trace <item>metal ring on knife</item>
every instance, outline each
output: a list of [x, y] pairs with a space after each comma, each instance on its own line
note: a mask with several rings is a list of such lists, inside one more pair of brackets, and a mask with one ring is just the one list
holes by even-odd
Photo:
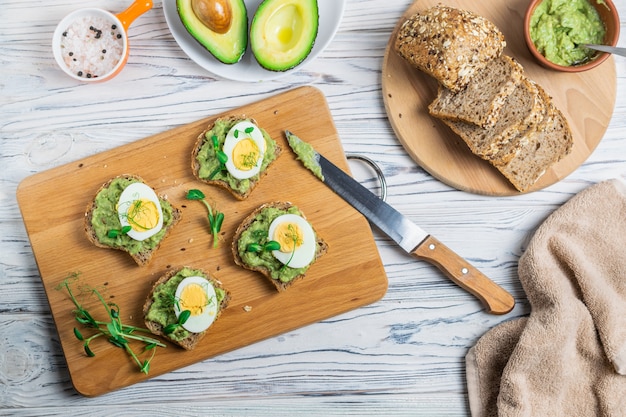
[[380, 198], [385, 202], [387, 195], [387, 186], [385, 177], [382, 171], [376, 162], [369, 158], [365, 156], [357, 154], [346, 154], [346, 159], [356, 159], [365, 162], [373, 168], [375, 172], [379, 182], [381, 191], [380, 192]]

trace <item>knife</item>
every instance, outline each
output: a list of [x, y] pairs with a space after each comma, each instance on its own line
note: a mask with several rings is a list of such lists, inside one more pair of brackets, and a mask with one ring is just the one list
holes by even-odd
[[319, 153], [309, 144], [286, 129], [285, 133], [290, 146], [304, 166], [336, 193], [361, 213], [373, 224], [392, 239], [403, 249], [411, 255], [434, 265], [447, 275], [451, 280], [478, 298], [490, 314], [505, 314], [511, 311], [515, 304], [514, 297], [495, 283], [464, 259], [431, 235], [426, 232], [384, 201], [379, 198]]

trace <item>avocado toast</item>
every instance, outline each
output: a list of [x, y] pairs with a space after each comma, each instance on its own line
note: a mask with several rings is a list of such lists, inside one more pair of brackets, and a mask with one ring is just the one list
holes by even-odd
[[[239, 200], [245, 200], [266, 174], [270, 165], [282, 154], [282, 149], [263, 128], [259, 127], [255, 120], [242, 115], [218, 118], [203, 132], [199, 135], [192, 151], [191, 160], [192, 172], [195, 178], [202, 182], [212, 185], [216, 185], [229, 191]], [[242, 130], [237, 128], [243, 126]]]
[[[232, 251], [235, 263], [244, 268], [259, 272], [269, 279], [278, 291], [283, 291], [290, 287], [294, 282], [305, 277], [307, 271], [313, 263], [328, 251], [328, 245], [324, 240], [307, 221], [302, 211], [296, 206], [288, 202], [272, 202], [261, 205], [245, 218], [235, 231], [232, 246]], [[304, 238], [298, 237], [297, 242], [298, 249], [311, 244], [309, 257], [299, 264], [294, 262], [296, 247], [288, 248], [282, 254], [270, 243], [282, 240], [277, 237], [279, 231], [272, 233], [272, 225], [280, 216], [296, 216], [301, 218], [300, 224], [308, 227], [312, 234], [310, 239], [303, 233]], [[291, 239], [292, 235], [287, 234], [287, 240]]]
[[[138, 175], [124, 174], [112, 178], [100, 187], [94, 198], [87, 206], [84, 217], [84, 229], [88, 240], [97, 247], [120, 250], [128, 253], [139, 266], [147, 265], [162, 242], [182, 217], [182, 211], [171, 204], [163, 196], [159, 196]], [[153, 228], [151, 235], [147, 237], [145, 235], [134, 238], [133, 231], [127, 231], [133, 229], [128, 222], [133, 220], [129, 214], [120, 215], [121, 198], [125, 190], [133, 184], [137, 184], [150, 194], [155, 204], [154, 211], [159, 210], [160, 214], [160, 228]], [[146, 211], [137, 210], [137, 218]], [[121, 203], [127, 204], [130, 213], [131, 206], [130, 201]], [[139, 207], [140, 203], [133, 203], [132, 207]], [[147, 201], [144, 199], [138, 199], [134, 201]], [[154, 200], [158, 200], [158, 205]]]

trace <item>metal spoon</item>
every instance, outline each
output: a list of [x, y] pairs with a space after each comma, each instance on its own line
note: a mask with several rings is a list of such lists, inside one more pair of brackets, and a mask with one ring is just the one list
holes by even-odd
[[620, 47], [615, 47], [603, 45], [585, 44], [584, 46], [590, 49], [596, 50], [599, 51], [618, 55], [626, 57], [626, 48]]

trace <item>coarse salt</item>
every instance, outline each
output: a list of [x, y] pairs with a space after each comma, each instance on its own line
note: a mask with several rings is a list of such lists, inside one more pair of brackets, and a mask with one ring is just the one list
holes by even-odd
[[74, 20], [63, 33], [61, 37], [61, 52], [65, 63], [72, 73], [80, 77], [89, 78], [103, 77], [113, 71], [123, 57], [124, 37], [122, 30], [116, 23], [104, 18], [96, 16], [81, 16]]

